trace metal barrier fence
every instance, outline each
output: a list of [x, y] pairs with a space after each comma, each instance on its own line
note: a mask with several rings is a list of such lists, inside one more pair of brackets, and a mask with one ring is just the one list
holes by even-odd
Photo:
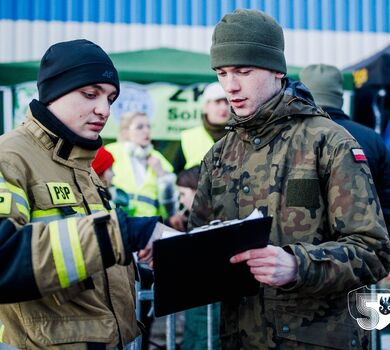
[[[165, 324], [166, 330], [166, 345], [165, 350], [176, 350], [176, 314], [171, 314], [166, 316], [166, 320]], [[136, 304], [136, 311], [137, 319], [139, 320], [141, 316], [141, 303], [144, 301], [154, 301], [153, 287], [147, 290], [140, 288], [140, 283], [136, 281], [136, 293], [137, 297]], [[207, 305], [207, 349], [204, 350], [213, 350], [213, 320], [212, 305]], [[141, 350], [142, 336], [141, 334], [132, 344], [131, 350]], [[151, 317], [153, 312], [153, 303], [150, 312]]]

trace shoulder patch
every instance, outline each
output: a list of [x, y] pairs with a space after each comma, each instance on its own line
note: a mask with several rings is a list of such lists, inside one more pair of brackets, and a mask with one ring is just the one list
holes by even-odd
[[3, 214], [7, 215], [11, 213], [12, 201], [12, 194], [10, 193], [0, 193], [0, 214]]
[[352, 147], [351, 152], [356, 163], [357, 162], [366, 162], [367, 160], [367, 159], [364, 153], [363, 149], [359, 148], [353, 148]]
[[57, 205], [57, 204], [61, 205], [62, 204], [76, 204], [76, 200], [73, 192], [71, 186], [67, 183], [51, 182], [46, 184], [49, 190], [53, 204]]

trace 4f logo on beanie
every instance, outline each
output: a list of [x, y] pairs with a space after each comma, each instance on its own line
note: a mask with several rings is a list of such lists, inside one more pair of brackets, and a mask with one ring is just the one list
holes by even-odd
[[107, 79], [112, 79], [114, 74], [114, 73], [115, 72], [106, 70], [102, 75], [104, 77], [109, 78]]

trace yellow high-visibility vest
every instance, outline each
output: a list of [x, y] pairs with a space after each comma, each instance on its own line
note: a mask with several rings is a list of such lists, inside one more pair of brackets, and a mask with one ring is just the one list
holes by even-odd
[[213, 145], [214, 141], [210, 135], [206, 130], [203, 125], [186, 130], [181, 133], [181, 144], [184, 156], [186, 160], [185, 169], [188, 169], [192, 167], [200, 164], [203, 159], [205, 155]]
[[[139, 186], [136, 181], [134, 174], [133, 166], [130, 158], [126, 150], [124, 143], [120, 142], [115, 142], [105, 146], [109, 152], [111, 152], [115, 160], [113, 164], [113, 170], [115, 174], [113, 181], [113, 185], [125, 191], [129, 196], [129, 205], [131, 209], [134, 209], [134, 216], [147, 216], [160, 215], [165, 216], [164, 210], [158, 199], [157, 175], [153, 169], [148, 165], [146, 175], [144, 182]], [[153, 149], [150, 155], [160, 159], [162, 166], [165, 171], [172, 172], [173, 168], [166, 158], [159, 152]]]

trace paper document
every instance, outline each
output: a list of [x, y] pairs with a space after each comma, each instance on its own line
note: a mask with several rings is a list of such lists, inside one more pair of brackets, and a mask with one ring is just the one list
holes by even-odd
[[[187, 233], [191, 234], [208, 230], [211, 228], [216, 228], [222, 226], [232, 225], [240, 222], [243, 221], [256, 219], [264, 217], [262, 213], [262, 212], [257, 209], [254, 209], [250, 215], [245, 218], [241, 220], [237, 219], [226, 221], [216, 220], [212, 221], [209, 225], [205, 225], [194, 229]], [[185, 234], [186, 232], [179, 231], [175, 230], [172, 230], [168, 231], [163, 231], [161, 239], [173, 237], [179, 235]]]

